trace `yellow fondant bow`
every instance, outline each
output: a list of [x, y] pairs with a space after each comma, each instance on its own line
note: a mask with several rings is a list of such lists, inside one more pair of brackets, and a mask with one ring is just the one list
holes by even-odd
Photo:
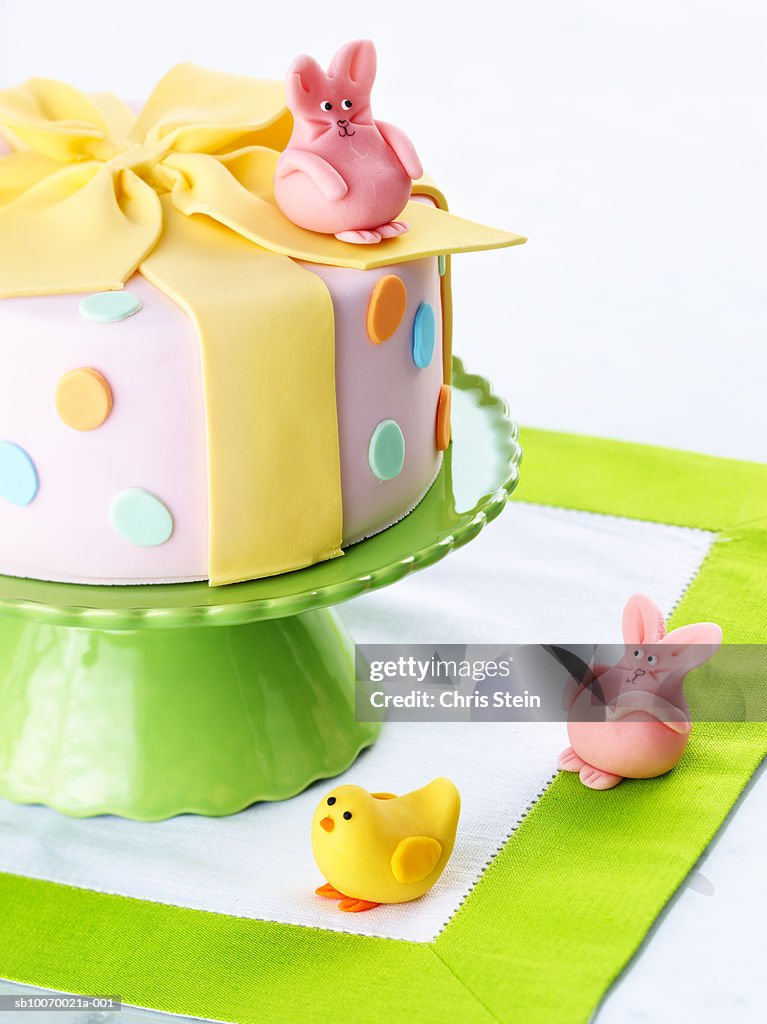
[[[431, 255], [500, 247], [523, 241], [519, 236], [474, 224], [427, 205], [410, 203], [406, 215], [411, 231], [377, 246], [356, 246], [301, 229], [287, 220], [275, 204], [272, 185], [276, 161], [293, 128], [282, 84], [218, 73], [183, 64], [171, 70], [158, 84], [138, 118], [112, 95], [90, 97], [63, 83], [40, 79], [0, 92], [0, 130], [12, 148], [0, 161], [0, 297], [119, 289], [137, 269], [185, 309], [196, 323], [202, 346], [208, 453], [211, 583], [227, 583], [297, 568], [341, 553], [342, 517], [334, 376], [333, 304], [323, 283], [293, 260], [367, 269]], [[276, 379], [289, 382], [288, 388], [275, 388]]]
[[274, 202], [272, 183], [277, 156], [287, 142], [292, 124], [281, 83], [227, 75], [184, 64], [172, 69], [159, 83], [138, 118], [112, 96], [90, 97], [60, 82], [34, 78], [19, 88], [0, 91], [0, 122], [18, 151], [0, 161], [0, 296], [119, 288], [157, 244], [163, 231], [163, 209], [157, 196], [168, 193], [171, 207], [185, 214], [205, 214], [269, 251], [313, 262], [366, 269], [435, 254], [498, 247], [520, 241], [518, 236], [468, 222], [436, 209], [412, 204], [406, 215], [412, 231], [381, 246], [361, 247], [301, 229], [286, 219]]

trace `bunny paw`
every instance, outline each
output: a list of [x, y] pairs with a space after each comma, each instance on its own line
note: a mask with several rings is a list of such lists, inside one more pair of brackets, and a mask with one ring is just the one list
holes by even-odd
[[409, 230], [409, 225], [403, 222], [394, 221], [380, 226], [374, 230], [384, 239], [393, 238], [405, 233]]
[[585, 762], [578, 756], [572, 747], [568, 747], [560, 756], [558, 764], [558, 768], [561, 770], [578, 773], [585, 766]]
[[357, 244], [374, 244], [380, 242], [382, 237], [378, 230], [351, 230], [338, 233], [334, 236], [339, 240], [350, 243]]
[[582, 783], [588, 788], [595, 790], [605, 790], [610, 789], [619, 784], [622, 780], [621, 776], [612, 774], [593, 767], [589, 765], [584, 764], [580, 771], [579, 776]]

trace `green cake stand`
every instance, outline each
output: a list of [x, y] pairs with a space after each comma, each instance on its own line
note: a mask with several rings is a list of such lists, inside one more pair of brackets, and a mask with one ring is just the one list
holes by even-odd
[[469, 374], [455, 359], [453, 387], [453, 439], [435, 483], [418, 507], [397, 525], [348, 549], [344, 557], [280, 576], [214, 589], [204, 583], [108, 587], [56, 584], [0, 576], [0, 796], [22, 803], [42, 803], [76, 817], [110, 813], [140, 820], [157, 820], [185, 812], [226, 816], [257, 801], [289, 798], [317, 779], [338, 775], [377, 737], [381, 724], [355, 721], [353, 646], [331, 607], [429, 566], [472, 539], [502, 510], [517, 481], [521, 450], [505, 405], [483, 377]]

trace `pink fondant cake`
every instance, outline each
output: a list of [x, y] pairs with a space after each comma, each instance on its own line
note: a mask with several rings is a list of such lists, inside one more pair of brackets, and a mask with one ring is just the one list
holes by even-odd
[[[0, 332], [13, 354], [0, 377], [0, 573], [56, 581], [98, 584], [137, 584], [201, 580], [222, 584], [279, 573], [341, 555], [343, 548], [390, 526], [414, 509], [434, 481], [449, 441], [450, 285], [448, 254], [516, 244], [524, 239], [454, 217], [428, 179], [416, 181], [404, 210], [387, 185], [396, 178], [398, 190], [422, 169], [405, 133], [371, 117], [369, 97], [376, 66], [372, 43], [343, 46], [325, 74], [311, 58], [299, 58], [283, 86], [179, 65], [163, 79], [138, 115], [110, 96], [88, 97], [63, 84], [35, 78], [0, 97], [0, 236]], [[315, 231], [308, 228], [314, 206], [323, 208]]]
[[[0, 573], [53, 580], [95, 583], [131, 583], [197, 580], [208, 577], [208, 487], [206, 469], [206, 431], [199, 344], [189, 316], [138, 273], [126, 283], [126, 291], [141, 301], [137, 312], [116, 322], [91, 321], [80, 312], [82, 294], [7, 299], [0, 303], [0, 333], [14, 343], [14, 362], [0, 378], [0, 438], [19, 446], [33, 462], [39, 483], [33, 499], [26, 505], [0, 500]], [[345, 545], [380, 531], [404, 516], [416, 505], [436, 477], [442, 459], [435, 438], [437, 408], [442, 381], [440, 280], [437, 257], [369, 271], [304, 264], [326, 284], [333, 302], [336, 345], [336, 387]], [[79, 430], [63, 422], [54, 399], [62, 377], [76, 368], [95, 368], [111, 390], [112, 408], [98, 428]], [[109, 511], [116, 496], [135, 488], [154, 496], [170, 511], [173, 532], [161, 544], [139, 545], [117, 531]], [[407, 299], [399, 326], [386, 341], [376, 345], [368, 335], [367, 313], [376, 284], [392, 274], [404, 283]], [[381, 481], [370, 466], [369, 445], [377, 424], [389, 418], [398, 424], [404, 437], [405, 457], [400, 473]], [[417, 367], [412, 356], [415, 314], [425, 302], [435, 311], [436, 343], [427, 366]], [[275, 380], [275, 388], [290, 388], [290, 380]]]

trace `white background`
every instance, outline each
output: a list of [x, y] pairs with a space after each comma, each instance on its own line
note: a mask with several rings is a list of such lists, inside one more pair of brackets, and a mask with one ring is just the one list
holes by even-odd
[[758, 0], [577, 0], [496, 0], [279, 0], [214, 0], [131, 0], [130, 4], [100, 0], [0, 0], [0, 87], [34, 74], [61, 78], [86, 89], [119, 91], [126, 98], [142, 98], [171, 63], [181, 60], [278, 79], [297, 52], [309, 52], [325, 64], [342, 41], [362, 36], [375, 39], [380, 56], [373, 112], [410, 133], [428, 170], [445, 189], [454, 211], [530, 236], [526, 248], [455, 259], [456, 350], [503, 387], [520, 422], [757, 459], [767, 460], [767, 411], [762, 397], [767, 368], [766, 247], [765, 6]]
[[[86, 89], [110, 89], [140, 99], [170, 64], [181, 59], [265, 77], [281, 77], [296, 52], [307, 51], [325, 63], [342, 41], [364, 35], [375, 39], [380, 57], [373, 111], [407, 131], [456, 212], [527, 234], [528, 246], [455, 259], [456, 350], [510, 398], [516, 419], [532, 425], [611, 436], [767, 461], [765, 262], [767, 154], [765, 143], [765, 8], [756, 0], [598, 0], [521, 2], [314, 0], [184, 2], [167, 0], [37, 2], [0, 0], [0, 88], [35, 74], [65, 79]], [[599, 1014], [599, 1022], [684, 1020], [750, 1022], [761, 997], [767, 787], [762, 776], [688, 888], [675, 899], [639, 958]], [[477, 541], [432, 570], [351, 605], [345, 617], [358, 630], [413, 606], [426, 634], [440, 635], [440, 601], [470, 593], [473, 604], [504, 592], [496, 552], [515, 543], [514, 509]], [[492, 567], [492, 592], [482, 595], [477, 582]]]

